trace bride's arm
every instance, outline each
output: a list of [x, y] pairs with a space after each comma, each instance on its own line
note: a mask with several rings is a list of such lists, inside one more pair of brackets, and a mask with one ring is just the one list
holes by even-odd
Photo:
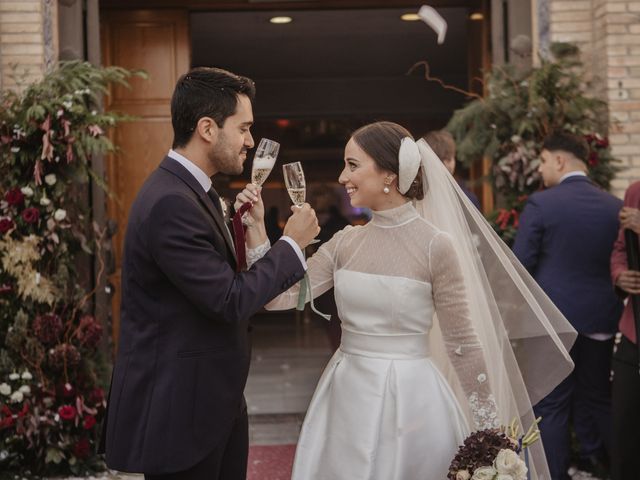
[[488, 376], [484, 352], [471, 318], [468, 298], [458, 256], [452, 244], [451, 238], [445, 233], [439, 233], [432, 240], [429, 246], [429, 260], [435, 308], [447, 353], [468, 399], [477, 429], [494, 428], [498, 426], [497, 407]]
[[[318, 250], [307, 262], [308, 267], [307, 271], [311, 286], [313, 298], [316, 298], [333, 287], [333, 278], [336, 252], [341, 239], [346, 231], [353, 227], [347, 227], [334, 235], [332, 239], [320, 246]], [[300, 282], [274, 299], [264, 307], [268, 310], [284, 310], [296, 307], [300, 290]], [[260, 252], [250, 249], [248, 251], [247, 258], [252, 264], [256, 261], [259, 254], [264, 255], [268, 249], [268, 244], [259, 247]], [[307, 294], [306, 302], [310, 301]]]

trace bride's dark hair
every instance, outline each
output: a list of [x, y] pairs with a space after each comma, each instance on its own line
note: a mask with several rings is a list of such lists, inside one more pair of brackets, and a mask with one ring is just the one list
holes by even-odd
[[[392, 122], [382, 121], [366, 125], [355, 131], [351, 137], [357, 145], [371, 157], [380, 169], [394, 174], [399, 176], [399, 152], [402, 139], [406, 137], [413, 138], [410, 132], [400, 125]], [[420, 168], [417, 175], [408, 191], [403, 195], [409, 198], [420, 200], [424, 199], [424, 193], [422, 183], [422, 171]]]

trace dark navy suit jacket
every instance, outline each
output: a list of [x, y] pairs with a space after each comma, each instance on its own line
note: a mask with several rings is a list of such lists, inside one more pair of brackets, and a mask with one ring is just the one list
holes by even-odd
[[123, 471], [162, 474], [186, 470], [200, 461], [224, 441], [244, 406], [243, 394], [250, 362], [249, 317], [304, 276], [304, 270], [293, 248], [283, 240], [277, 241], [268, 253], [247, 272], [236, 274], [233, 246], [220, 214], [195, 178], [178, 162], [166, 157], [144, 184], [131, 208], [125, 241], [122, 271], [122, 295], [120, 341], [111, 384], [107, 416], [103, 433], [107, 464], [111, 468]]
[[552, 188], [531, 195], [520, 218], [520, 224], [513, 249], [515, 254], [550, 298], [579, 333], [614, 333], [622, 311], [622, 304], [612, 287], [609, 260], [619, 227], [618, 214], [622, 206], [622, 201], [597, 187], [585, 176], [571, 176]]

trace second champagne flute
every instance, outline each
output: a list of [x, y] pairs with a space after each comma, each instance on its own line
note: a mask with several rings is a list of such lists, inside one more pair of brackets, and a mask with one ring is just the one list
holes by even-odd
[[[292, 201], [297, 207], [301, 207], [305, 203], [306, 197], [306, 185], [304, 173], [302, 166], [300, 162], [295, 162], [283, 165], [283, 172], [285, 184], [289, 195]], [[309, 243], [314, 244], [319, 242], [318, 238]]]

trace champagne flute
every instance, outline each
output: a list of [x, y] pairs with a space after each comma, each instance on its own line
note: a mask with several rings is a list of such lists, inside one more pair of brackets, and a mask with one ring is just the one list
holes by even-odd
[[279, 152], [280, 144], [270, 139], [262, 138], [259, 143], [253, 160], [251, 176], [251, 183], [257, 186], [262, 186], [269, 175], [276, 161]]
[[[295, 162], [283, 165], [283, 171], [286, 188], [289, 195], [292, 201], [297, 207], [301, 207], [305, 203], [306, 197], [306, 185], [304, 173], [302, 166], [300, 162]], [[319, 242], [319, 239], [315, 239], [309, 243], [314, 244]]]
[[300, 162], [295, 162], [283, 165], [283, 171], [285, 184], [289, 195], [292, 201], [297, 207], [301, 207], [305, 203], [306, 195], [306, 185], [303, 168]]
[[[306, 195], [306, 185], [303, 168], [300, 162], [295, 162], [283, 165], [283, 171], [285, 183], [288, 193], [292, 201], [297, 207], [301, 207], [305, 203]], [[303, 312], [307, 297], [309, 299], [310, 305], [313, 312], [329, 321], [332, 316], [324, 314], [316, 309], [310, 282], [307, 271], [305, 272], [303, 280], [301, 282], [298, 303], [296, 309]], [[314, 239], [309, 244], [319, 243], [319, 239]]]
[[[266, 138], [262, 138], [259, 143], [255, 153], [252, 165], [251, 178], [251, 183], [257, 186], [262, 186], [269, 175], [276, 161], [279, 152], [280, 144], [272, 140]], [[250, 202], [246, 202], [241, 209], [243, 210], [242, 217], [243, 221], [247, 221], [248, 215], [248, 210], [254, 205]]]

